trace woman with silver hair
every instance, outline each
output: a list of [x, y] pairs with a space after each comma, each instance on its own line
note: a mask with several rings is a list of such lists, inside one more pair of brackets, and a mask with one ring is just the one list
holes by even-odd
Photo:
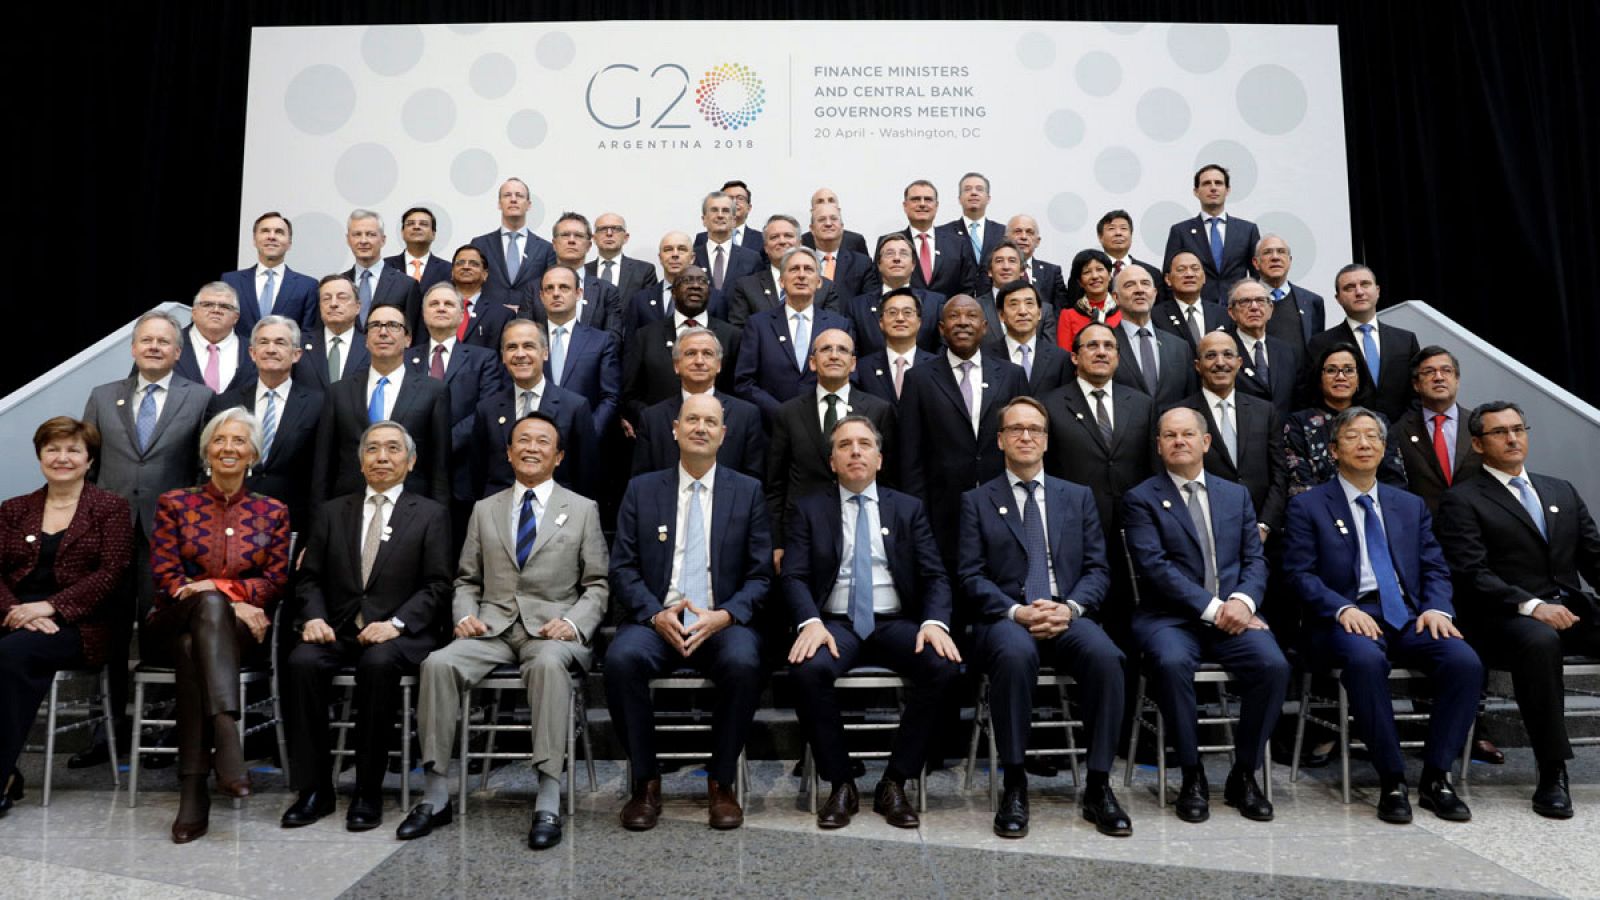
[[176, 669], [178, 745], [182, 793], [172, 836], [175, 843], [187, 843], [207, 833], [209, 813], [208, 775], [215, 770], [218, 790], [236, 798], [251, 793], [241, 740], [238, 678], [241, 667], [266, 653], [271, 609], [287, 587], [290, 525], [287, 507], [277, 500], [244, 490], [244, 481], [260, 455], [261, 429], [255, 417], [241, 406], [218, 413], [202, 430], [200, 441], [201, 464], [209, 479], [204, 485], [168, 491], [158, 499], [152, 543], [152, 568], [158, 595], [145, 626], [145, 650], [151, 662]]

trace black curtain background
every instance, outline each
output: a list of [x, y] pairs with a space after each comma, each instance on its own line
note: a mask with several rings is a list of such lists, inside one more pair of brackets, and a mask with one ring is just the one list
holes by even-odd
[[[1355, 255], [1377, 271], [1386, 302], [1427, 299], [1516, 358], [1591, 402], [1600, 403], [1595, 274], [1600, 255], [1600, 85], [1593, 56], [1600, 51], [1600, 5], [1594, 2], [1417, 4], [1368, 0], [1228, 3], [1173, 0], [1055, 3], [1037, 0], [812, 2], [591, 0], [538, 3], [326, 0], [282, 3], [122, 4], [106, 11], [30, 3], [8, 30], [8, 136], [13, 154], [8, 226], [23, 236], [9, 262], [5, 305], [26, 324], [6, 337], [13, 363], [0, 368], [0, 396], [25, 383], [156, 302], [188, 299], [200, 284], [235, 266], [250, 31], [255, 26], [658, 18], [742, 19], [973, 18], [1065, 20], [1302, 23], [1339, 25]], [[957, 60], [984, 47], [921, 47], [929, 59]], [[1331, 284], [1311, 287], [1331, 297]]]

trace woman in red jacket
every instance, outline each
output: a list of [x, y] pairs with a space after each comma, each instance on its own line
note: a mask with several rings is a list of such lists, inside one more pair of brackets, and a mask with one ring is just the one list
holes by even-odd
[[1090, 323], [1099, 323], [1114, 328], [1120, 323], [1120, 311], [1110, 295], [1112, 260], [1102, 250], [1086, 249], [1076, 254], [1070, 266], [1067, 283], [1078, 285], [1082, 290], [1082, 295], [1075, 305], [1063, 309], [1058, 318], [1056, 337], [1059, 346], [1071, 353], [1076, 334]]

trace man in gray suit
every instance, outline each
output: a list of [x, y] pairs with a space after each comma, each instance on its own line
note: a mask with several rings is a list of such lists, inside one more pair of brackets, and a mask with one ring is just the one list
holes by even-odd
[[561, 840], [560, 785], [574, 672], [587, 670], [592, 662], [591, 643], [603, 620], [608, 598], [608, 558], [596, 503], [561, 487], [551, 478], [563, 455], [560, 432], [554, 419], [538, 410], [522, 418], [512, 431], [507, 452], [517, 483], [477, 504], [470, 519], [456, 579], [452, 614], [456, 641], [426, 658], [421, 667], [418, 723], [426, 781], [424, 797], [398, 829], [399, 839], [420, 837], [452, 819], [446, 775], [464, 692], [500, 664], [518, 663], [528, 692], [532, 719], [532, 765], [538, 773], [539, 786], [528, 842], [535, 851], [555, 846]]

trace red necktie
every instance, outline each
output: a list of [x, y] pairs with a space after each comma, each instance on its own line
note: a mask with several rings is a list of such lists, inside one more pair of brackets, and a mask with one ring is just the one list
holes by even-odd
[[1112, 273], [1114, 279], [1122, 270], [1124, 265], [1123, 261], [1119, 260], [1114, 263]]
[[1445, 414], [1436, 414], [1434, 418], [1433, 448], [1439, 463], [1440, 468], [1447, 486], [1452, 483], [1452, 473], [1448, 446], [1445, 434], [1443, 430], [1443, 425], [1447, 418]]
[[432, 357], [429, 372], [430, 377], [439, 380], [443, 380], [445, 373], [445, 366], [443, 356], [445, 349], [443, 343], [435, 346], [432, 352]]
[[457, 337], [458, 341], [464, 341], [471, 324], [471, 301], [464, 301], [463, 308], [463, 315], [460, 323], [458, 327]]
[[921, 239], [920, 258], [920, 264], [925, 284], [931, 283], [933, 266], [932, 253], [929, 242], [928, 235], [924, 233], [917, 236]]

